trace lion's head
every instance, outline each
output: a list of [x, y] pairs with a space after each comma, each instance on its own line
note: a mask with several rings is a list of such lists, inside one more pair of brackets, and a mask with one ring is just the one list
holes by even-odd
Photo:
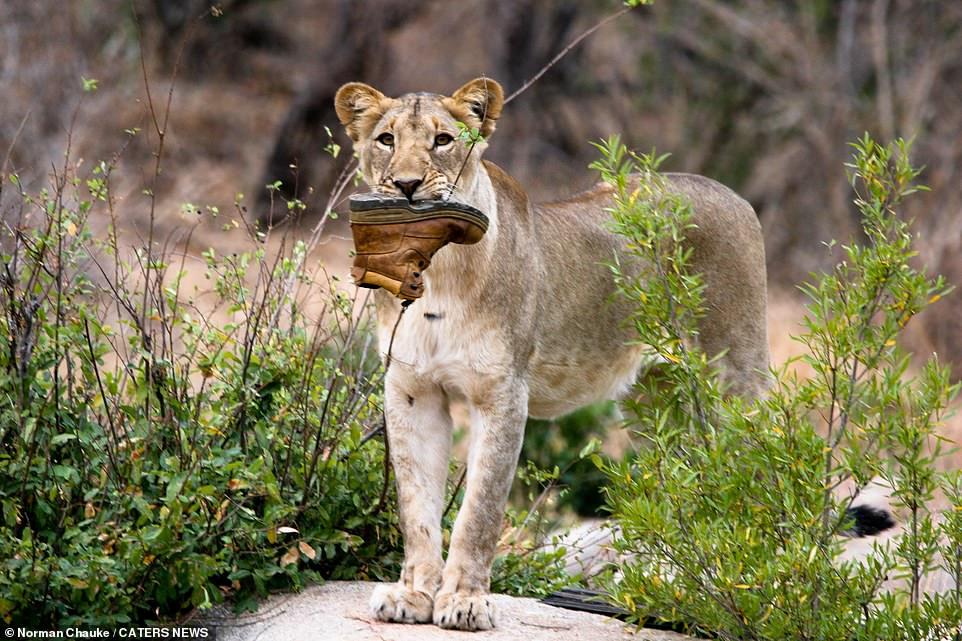
[[493, 132], [504, 102], [503, 91], [499, 83], [487, 78], [478, 78], [466, 84], [450, 96], [425, 93], [409, 94], [391, 99], [367, 84], [349, 83], [341, 87], [335, 97], [336, 113], [353, 142], [360, 159], [360, 166], [366, 182], [377, 191], [405, 196], [410, 200], [445, 198], [451, 195], [457, 200], [459, 191], [469, 189], [474, 183], [485, 143], [480, 142], [471, 149], [471, 144], [460, 136], [458, 122], [478, 130], [485, 139]]

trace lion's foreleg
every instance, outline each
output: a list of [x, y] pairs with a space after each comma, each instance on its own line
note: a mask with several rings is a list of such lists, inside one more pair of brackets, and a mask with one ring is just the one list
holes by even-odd
[[389, 372], [385, 385], [385, 413], [392, 463], [397, 483], [401, 529], [404, 539], [405, 560], [398, 583], [378, 586], [371, 598], [372, 615], [382, 620], [411, 623], [431, 621], [435, 595], [441, 585], [442, 559], [441, 521], [451, 445], [452, 423], [446, 398], [441, 389], [432, 385], [419, 385], [394, 369]]
[[505, 505], [514, 474], [521, 446], [527, 410], [527, 388], [522, 382], [506, 381], [501, 387], [472, 409], [472, 432], [468, 463], [466, 494], [454, 527], [441, 589], [435, 599], [434, 622], [442, 627], [469, 630], [486, 630], [495, 626], [494, 605], [489, 595], [491, 566], [503, 518]]

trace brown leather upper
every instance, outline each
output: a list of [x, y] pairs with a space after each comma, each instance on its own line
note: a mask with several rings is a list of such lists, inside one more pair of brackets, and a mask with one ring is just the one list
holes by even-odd
[[484, 228], [465, 219], [441, 214], [436, 217], [404, 222], [371, 224], [352, 221], [351, 225], [356, 253], [351, 273], [357, 286], [373, 288], [383, 287], [394, 295], [407, 300], [415, 300], [424, 294], [423, 272], [430, 266], [431, 260], [439, 249], [448, 243], [473, 244], [481, 240], [485, 232]]

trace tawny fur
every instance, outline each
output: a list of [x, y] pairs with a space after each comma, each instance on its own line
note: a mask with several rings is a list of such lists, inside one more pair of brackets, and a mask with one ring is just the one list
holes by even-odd
[[[424, 274], [425, 294], [406, 313], [397, 330], [385, 386], [385, 410], [398, 491], [406, 555], [399, 583], [379, 586], [371, 599], [372, 612], [384, 621], [435, 622], [443, 627], [471, 630], [489, 629], [497, 622], [488, 593], [492, 561], [527, 416], [553, 417], [590, 403], [622, 396], [650, 362], [643, 347], [631, 344], [630, 303], [617, 296], [608, 264], [622, 251], [622, 239], [605, 229], [612, 189], [602, 184], [568, 200], [532, 205], [521, 186], [496, 165], [480, 159], [487, 143], [471, 147], [458, 138], [458, 120], [490, 136], [501, 113], [504, 92], [496, 82], [480, 77], [448, 97], [416, 93], [393, 99], [362, 83], [345, 84], [335, 97], [338, 116], [353, 140], [366, 182], [376, 190], [400, 195], [399, 182], [422, 180], [412, 199], [451, 197], [486, 212], [491, 222], [484, 240], [472, 246], [450, 245], [439, 251]], [[700, 346], [711, 355], [726, 352], [720, 362], [731, 392], [754, 397], [767, 385], [766, 276], [762, 234], [752, 206], [725, 187], [699, 175], [667, 174], [672, 189], [688, 197], [693, 205], [692, 268], [706, 279], [706, 313], [700, 328]], [[453, 530], [447, 561], [443, 562], [440, 524], [451, 443], [452, 422], [448, 409], [450, 399], [464, 400], [472, 413], [466, 494]], [[399, 301], [382, 290], [376, 293], [379, 341], [384, 353], [400, 310]], [[438, 133], [451, 135], [455, 142], [436, 144]]]

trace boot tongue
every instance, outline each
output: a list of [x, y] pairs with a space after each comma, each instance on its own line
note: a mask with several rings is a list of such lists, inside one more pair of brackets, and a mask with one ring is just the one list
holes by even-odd
[[371, 288], [383, 287], [399, 298], [413, 300], [422, 296], [424, 291], [423, 272], [430, 265], [431, 259], [440, 248], [449, 243], [472, 244], [480, 241], [488, 227], [488, 218], [479, 210], [463, 203], [439, 200], [424, 200], [412, 202], [400, 197], [369, 193], [350, 197], [350, 222], [355, 245], [355, 256], [352, 274], [356, 285]]

